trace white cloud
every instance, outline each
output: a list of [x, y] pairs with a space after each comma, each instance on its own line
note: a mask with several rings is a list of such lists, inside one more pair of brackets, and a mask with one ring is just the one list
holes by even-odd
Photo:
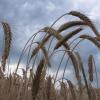
[[[8, 64], [10, 65], [6, 67], [5, 75], [6, 74], [10, 75], [8, 74], [15, 72], [17, 65], [18, 64]], [[24, 64], [20, 64], [20, 66], [17, 73], [22, 76], [22, 69], [26, 68], [25, 67], [25, 65]]]
[[93, 7], [93, 8], [90, 13], [91, 14], [89, 14], [91, 19], [98, 20], [100, 20], [100, 15], [99, 10], [100, 12], [100, 6], [95, 6], [97, 7]]
[[[19, 48], [23, 47], [29, 37], [36, 31], [38, 31], [39, 28], [42, 28], [43, 25], [49, 25], [49, 21], [51, 23], [55, 20], [51, 18], [57, 18], [64, 13], [65, 13], [71, 10], [78, 10], [82, 12], [87, 14], [91, 19], [96, 20], [100, 20], [100, 11], [99, 13], [100, 5], [100, 1], [98, 0], [52, 0], [52, 2], [47, 0], [41, 1], [43, 0], [35, 0], [37, 1], [31, 0], [27, 1], [23, 0], [21, 1], [15, 0], [10, 2], [10, 0], [8, 3], [8, 0], [5, 0], [5, 3], [3, 2], [4, 0], [0, 0], [0, 20], [8, 20], [6, 21], [16, 24], [20, 25], [18, 24], [22, 23], [21, 24], [20, 26], [16, 26], [17, 29], [15, 33], [14, 33], [16, 36], [17, 37], [13, 40], [16, 41], [16, 46], [14, 47], [16, 51], [16, 47], [17, 48], [21, 49]], [[62, 18], [56, 25], [57, 26], [61, 24], [66, 21], [66, 22], [68, 21], [68, 17], [66, 15], [66, 18]], [[70, 77], [71, 77], [70, 74], [72, 74], [71, 70], [66, 69], [66, 75]], [[11, 71], [14, 71], [15, 69], [16, 64], [11, 64], [10, 67]], [[58, 77], [59, 78], [63, 77], [62, 76], [63, 71], [62, 68], [59, 72]], [[96, 56], [99, 62], [100, 58], [98, 53], [98, 56]], [[52, 71], [50, 71], [50, 74], [52, 75], [55, 73]], [[88, 50], [89, 51], [91, 51], [92, 48], [90, 46]], [[83, 49], [84, 51], [82, 52], [86, 51], [85, 53], [87, 52], [84, 47]], [[83, 56], [86, 57], [86, 54]], [[14, 53], [13, 56], [15, 56]], [[57, 60], [56, 64], [58, 62]], [[19, 73], [21, 73], [20, 70]], [[16, 55], [17, 57], [17, 52]], [[23, 64], [22, 66], [24, 66]], [[16, 4], [18, 5], [15, 5]], [[51, 13], [52, 12], [54, 13]]]
[[100, 6], [100, 1], [96, 0], [73, 0], [75, 1], [71, 0], [75, 9], [83, 12], [87, 14], [91, 19], [95, 20], [100, 19], [100, 12], [99, 14]]
[[[57, 78], [57, 79], [61, 79], [63, 75], [64, 70], [59, 70], [59, 72]], [[50, 75], [54, 77], [55, 77], [56, 73], [56, 70], [55, 72], [51, 70], [49, 70], [48, 73]], [[66, 76], [70, 76], [68, 75], [72, 74], [72, 71], [68, 69], [67, 68], [65, 75]]]
[[49, 2], [46, 6], [46, 8], [50, 11], [52, 11], [56, 9], [56, 8], [55, 4], [49, 1]]

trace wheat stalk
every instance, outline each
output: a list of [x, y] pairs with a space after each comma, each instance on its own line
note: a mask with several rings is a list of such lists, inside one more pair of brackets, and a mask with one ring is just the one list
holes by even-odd
[[80, 55], [77, 51], [76, 54], [77, 58], [79, 61], [79, 65], [82, 71], [82, 73], [84, 80], [87, 91], [89, 99], [90, 100], [91, 100], [91, 96], [88, 84], [86, 77], [85, 72], [83, 65], [83, 63]]
[[91, 54], [88, 58], [88, 68], [89, 66], [88, 70], [89, 74], [89, 78], [92, 83], [93, 79], [93, 56]]
[[46, 90], [47, 100], [50, 100], [51, 88], [52, 83], [52, 79], [50, 75], [47, 79], [47, 83]]
[[41, 45], [38, 41], [39, 48], [41, 48], [45, 57], [46, 63], [49, 64], [47, 65], [51, 67], [50, 61], [49, 60], [48, 53], [45, 47], [46, 46]]
[[70, 89], [73, 100], [76, 100], [76, 95], [74, 89], [74, 87], [71, 81], [67, 79], [68, 84]]
[[86, 39], [90, 41], [94, 44], [99, 48], [100, 48], [100, 44], [95, 38], [88, 35], [81, 35], [80, 38]]
[[67, 87], [66, 85], [68, 85], [63, 82], [61, 82], [60, 85], [61, 86], [60, 93], [63, 100], [67, 100], [68, 96], [68, 92]]
[[98, 31], [95, 26], [89, 18], [85, 15], [77, 11], [72, 11], [67, 14], [72, 15], [78, 17], [82, 20], [89, 26], [90, 26], [91, 30], [92, 29], [96, 36], [100, 36]]
[[36, 100], [36, 97], [38, 93], [40, 81], [42, 70], [44, 66], [44, 59], [42, 59], [39, 64], [37, 68], [36, 75], [34, 77], [32, 85], [32, 96], [33, 100]]
[[80, 28], [79, 28], [69, 33], [63, 38], [60, 40], [59, 41], [54, 48], [54, 49], [58, 49], [61, 45], [67, 41], [69, 41], [67, 40], [73, 37], [73, 36], [77, 34], [84, 29]]
[[6, 59], [7, 61], [10, 51], [12, 38], [12, 34], [11, 29], [8, 23], [2, 22], [2, 25], [4, 30], [5, 40], [5, 44], [3, 52], [1, 64], [3, 65], [1, 65], [3, 69], [3, 71], [5, 71]]
[[65, 30], [74, 26], [87, 25], [87, 24], [82, 21], [69, 21], [71, 22], [67, 22], [63, 24], [59, 27], [57, 31], [60, 33], [61, 32]]
[[[49, 27], [45, 27], [44, 30], [46, 32], [51, 35], [52, 35], [58, 40], [62, 39], [64, 37], [58, 33], [55, 29]], [[65, 47], [69, 49], [69, 47], [67, 43], [63, 45], [65, 46]]]
[[[75, 71], [76, 75], [76, 77], [78, 77], [77, 74], [78, 71], [77, 66], [77, 61], [73, 53], [71, 51], [70, 53], [70, 48], [68, 44], [66, 43], [63, 44], [66, 49], [68, 50], [68, 54], [71, 59], [74, 66]], [[63, 39], [64, 38], [53, 29], [54, 28], [45, 27], [44, 30], [45, 31], [54, 36], [59, 40]], [[77, 30], [72, 32], [72, 33], [74, 32], [78, 33], [77, 32], [81, 31], [81, 29], [77, 29]]]

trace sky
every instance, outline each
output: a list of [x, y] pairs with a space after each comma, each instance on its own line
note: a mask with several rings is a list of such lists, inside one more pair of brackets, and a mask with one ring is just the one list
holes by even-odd
[[[11, 63], [10, 65], [13, 70], [13, 66], [16, 65], [16, 61], [17, 61], [22, 49], [30, 36], [45, 26], [50, 26], [57, 18], [63, 14], [73, 10], [76, 10], [81, 12], [85, 14], [89, 17], [91, 18], [91, 19], [96, 25], [99, 31], [100, 23], [100, 1], [98, 0], [19, 0], [0, 0], [0, 21], [4, 21], [9, 23], [11, 27], [13, 34], [13, 40], [11, 52]], [[99, 75], [100, 70], [99, 66], [100, 54], [96, 48], [95, 47], [91, 47], [91, 44], [87, 45], [87, 43], [84, 43], [84, 47], [83, 45], [78, 48], [80, 48], [80, 52], [84, 52], [82, 55], [85, 62], [86, 59], [84, 58], [87, 58], [87, 54], [92, 53], [93, 53], [94, 56], [97, 62], [96, 62], [98, 73]], [[0, 26], [0, 58], [2, 53], [3, 35], [3, 31], [1, 25]], [[73, 72], [72, 69], [69, 68], [67, 71], [66, 77], [71, 78]], [[64, 21], [68, 21], [67, 17], [64, 17], [58, 24], [62, 23]], [[63, 69], [61, 69], [59, 73], [60, 73], [59, 76], [60, 78], [63, 71]], [[55, 63], [58, 63], [58, 61], [56, 58], [54, 59]], [[55, 72], [52, 70], [49, 72], [53, 74]], [[23, 61], [22, 66], [24, 63]]]

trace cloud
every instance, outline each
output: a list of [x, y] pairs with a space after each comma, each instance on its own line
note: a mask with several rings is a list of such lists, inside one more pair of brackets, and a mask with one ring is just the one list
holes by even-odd
[[[61, 15], [72, 10], [79, 10], [79, 11], [84, 13], [92, 19], [97, 25], [98, 30], [100, 27], [98, 24], [100, 19], [99, 8], [100, 10], [100, 1], [96, 0], [48, 0], [27, 0], [29, 1], [23, 0], [19, 0], [21, 1], [15, 0], [11, 1], [5, 0], [0, 0], [0, 21], [7, 21], [10, 25], [12, 29], [13, 35], [13, 42], [11, 52], [12, 66], [18, 59], [20, 54], [22, 50], [22, 49], [29, 38], [32, 34], [40, 29], [45, 26], [49, 26], [54, 21]], [[98, 50], [93, 47], [91, 47], [92, 44], [85, 42], [83, 43], [77, 47], [77, 50], [81, 50], [78, 52], [80, 52], [82, 56], [85, 63], [86, 63], [87, 59], [86, 59], [89, 54], [92, 53], [94, 54], [96, 59], [99, 60], [98, 55], [99, 57], [99, 53]], [[2, 52], [3, 36], [3, 32], [1, 27], [0, 30], [0, 57]], [[62, 24], [64, 22], [69, 20], [69, 16], [65, 16], [67, 17], [62, 18], [56, 25]], [[58, 64], [59, 60], [56, 58], [59, 57], [61, 57], [61, 55], [59, 56], [58, 55], [52, 60], [55, 62], [54, 65]], [[62, 73], [63, 65], [65, 64], [65, 60], [62, 65], [61, 72], [59, 73]], [[67, 69], [72, 73], [71, 69]], [[36, 38], [40, 38], [40, 34], [39, 36]], [[71, 74], [69, 72], [67, 76]], [[96, 64], [99, 65], [99, 62]], [[51, 74], [53, 71], [52, 69], [52, 71]], [[87, 48], [89, 49], [86, 49]]]

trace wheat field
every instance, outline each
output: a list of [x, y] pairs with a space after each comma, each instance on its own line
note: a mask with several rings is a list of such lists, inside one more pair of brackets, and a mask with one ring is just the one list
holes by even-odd
[[[1, 22], [2, 27], [4, 31], [4, 46], [1, 59], [0, 58], [1, 63], [0, 68], [0, 100], [100, 100], [100, 98], [99, 81], [95, 63], [95, 60], [93, 54], [89, 55], [87, 63], [88, 67], [88, 74], [86, 74], [86, 70], [84, 66], [84, 62], [81, 55], [78, 51], [75, 51], [75, 49], [78, 45], [80, 42], [88, 40], [88, 42], [91, 42], [94, 46], [95, 44], [96, 48], [100, 49], [100, 35], [98, 30], [95, 26], [93, 22], [85, 15], [80, 12], [76, 11], [71, 11], [71, 12], [64, 14], [54, 21], [52, 25], [44, 27], [37, 32], [32, 35], [29, 39], [25, 45], [19, 58], [17, 64], [16, 69], [13, 73], [10, 73], [7, 77], [5, 74], [6, 67], [7, 65], [7, 61], [9, 58], [10, 51], [12, 43], [12, 39], [13, 33], [10, 26], [7, 22]], [[54, 54], [59, 52], [61, 51], [63, 52], [63, 56], [61, 59], [60, 63], [57, 67], [56, 73], [54, 77], [47, 75], [47, 70], [53, 67], [54, 67], [51, 61]], [[71, 63], [72, 67], [73, 65], [75, 80], [77, 81], [77, 85], [76, 85], [70, 80], [65, 77], [65, 72], [67, 69], [68, 63], [70, 59]], [[54, 28], [54, 26], [63, 16], [70, 16], [78, 18], [78, 20], [75, 20], [63, 23], [60, 27]], [[27, 54], [26, 67], [25, 69], [21, 69], [23, 74], [21, 77], [18, 73], [17, 74], [23, 56], [26, 52]], [[57, 77], [59, 73], [63, 59], [67, 60], [66, 61], [66, 66], [65, 66], [63, 71], [63, 75], [61, 79], [58, 79]], [[93, 35], [89, 35], [85, 33], [81, 34], [79, 34], [83, 32], [83, 29], [89, 27], [94, 34]], [[39, 34], [44, 34], [44, 35], [40, 41], [36, 41], [35, 38]], [[96, 82], [97, 86], [93, 87], [92, 83], [94, 80], [94, 73], [96, 76]], [[75, 41], [78, 40], [77, 44], [74, 44], [74, 40]], [[59, 84], [59, 88], [56, 87], [57, 82]], [[43, 55], [38, 59], [39, 54]], [[62, 35], [63, 32], [66, 32], [66, 34]], [[72, 38], [76, 36], [77, 35], [78, 36], [74, 39]], [[67, 31], [70, 28], [71, 32]], [[50, 47], [52, 46], [53, 43], [53, 46], [51, 50]], [[53, 40], [57, 40], [54, 43]], [[34, 66], [36, 67], [34, 71]], [[71, 42], [68, 41], [71, 40]]]

